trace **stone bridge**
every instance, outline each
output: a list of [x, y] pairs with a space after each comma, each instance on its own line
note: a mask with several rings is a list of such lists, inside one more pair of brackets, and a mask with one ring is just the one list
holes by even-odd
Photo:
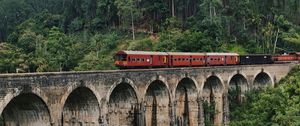
[[295, 64], [273, 64], [271, 65], [220, 66], [212, 67], [182, 68], [142, 69], [85, 72], [34, 73], [22, 74], [0, 74], [0, 101], [1, 125], [14, 126], [100, 126], [167, 126], [181, 126], [186, 125], [193, 126], [204, 125], [204, 113], [203, 102], [210, 103], [213, 99], [215, 113], [211, 120], [217, 125], [222, 125], [228, 123], [229, 108], [227, 95], [230, 88], [240, 87], [241, 96], [248, 90], [264, 87], [267, 85], [275, 86], [278, 81], [288, 73]]

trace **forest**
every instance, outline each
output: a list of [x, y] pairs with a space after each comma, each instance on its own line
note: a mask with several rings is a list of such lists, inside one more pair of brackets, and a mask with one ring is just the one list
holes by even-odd
[[115, 69], [113, 62], [113, 54], [119, 50], [138, 50], [161, 51], [204, 52], [236, 52], [240, 54], [253, 53], [264, 53], [271, 54], [287, 52], [300, 51], [300, 0], [0, 0], [0, 73], [33, 72], [73, 71], [96, 70]]
[[230, 126], [299, 126], [300, 122], [299, 117], [300, 109], [299, 104], [300, 106], [300, 66], [296, 66], [292, 71], [273, 88], [272, 87], [259, 91], [251, 91], [246, 93], [245, 99], [243, 103], [239, 105], [235, 104], [234, 107], [230, 113]]

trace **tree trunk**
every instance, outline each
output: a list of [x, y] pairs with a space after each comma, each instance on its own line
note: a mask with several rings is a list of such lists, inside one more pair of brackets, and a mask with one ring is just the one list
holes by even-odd
[[212, 22], [212, 4], [210, 0], [209, 5], [209, 9], [210, 19], [211, 24]]
[[133, 10], [132, 12], [133, 7], [131, 10], [131, 17], [132, 31], [132, 39], [135, 40], [135, 30], [134, 23]]
[[174, 0], [170, 1], [172, 2], [172, 17], [175, 17], [175, 5]]
[[274, 53], [275, 55], [276, 48], [278, 37], [280, 30], [278, 27], [275, 40], [274, 45], [273, 55]]

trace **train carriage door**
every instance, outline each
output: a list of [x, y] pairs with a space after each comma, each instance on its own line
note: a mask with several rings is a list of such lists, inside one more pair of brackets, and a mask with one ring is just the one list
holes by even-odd
[[190, 56], [189, 59], [189, 66], [192, 66], [192, 56]]
[[153, 55], [151, 55], [150, 58], [150, 65], [153, 66]]
[[173, 59], [174, 61], [173, 56], [170, 56], [170, 60], [169, 58], [170, 62], [169, 66], [170, 65], [171, 68], [173, 65]]
[[[227, 65], [227, 59], [228, 61], [227, 56], [224, 56], [225, 61], [224, 59], [224, 65]], [[223, 59], [223, 58], [222, 57], [222, 59]]]
[[166, 64], [167, 63], [167, 59], [166, 56], [163, 56], [163, 63]]

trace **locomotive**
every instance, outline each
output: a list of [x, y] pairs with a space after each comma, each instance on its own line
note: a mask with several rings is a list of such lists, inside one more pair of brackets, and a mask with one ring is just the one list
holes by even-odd
[[140, 51], [121, 51], [117, 52], [114, 57], [116, 66], [121, 69], [130, 68], [159, 68], [166, 67], [164, 68], [171, 67], [191, 67], [212, 66], [216, 66], [239, 65], [265, 64], [281, 63], [290, 62], [300, 62], [300, 53], [291, 53], [283, 55], [258, 54], [240, 55], [236, 53], [203, 53], [181, 52], [162, 52]]

